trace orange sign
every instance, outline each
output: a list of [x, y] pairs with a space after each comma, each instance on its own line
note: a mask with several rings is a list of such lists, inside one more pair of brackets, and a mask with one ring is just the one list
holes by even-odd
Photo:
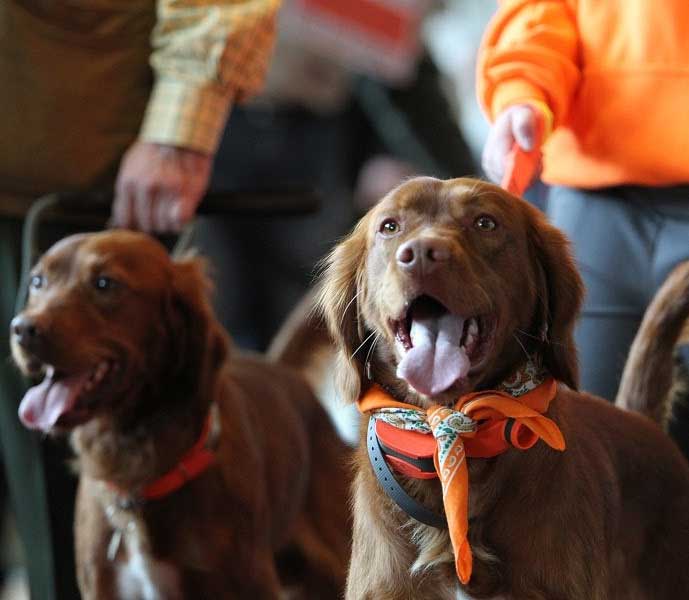
[[367, 74], [394, 82], [404, 81], [412, 75], [421, 49], [419, 31], [422, 19], [430, 4], [429, 0], [292, 0], [283, 7], [283, 23], [288, 33], [299, 38], [301, 43], [312, 50], [325, 55], [353, 71]]

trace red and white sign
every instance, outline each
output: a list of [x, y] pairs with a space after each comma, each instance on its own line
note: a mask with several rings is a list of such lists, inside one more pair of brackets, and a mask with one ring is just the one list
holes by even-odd
[[323, 54], [354, 72], [364, 73], [393, 82], [401, 82], [412, 76], [421, 50], [420, 31], [421, 22], [430, 5], [430, 0], [289, 0], [284, 3], [282, 18], [285, 32], [310, 50]]

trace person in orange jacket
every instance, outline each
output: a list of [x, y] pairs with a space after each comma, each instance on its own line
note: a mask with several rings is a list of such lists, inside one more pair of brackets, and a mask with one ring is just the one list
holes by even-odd
[[[548, 212], [552, 221], [569, 235], [587, 287], [585, 307], [576, 333], [582, 369], [582, 388], [613, 400], [628, 350], [649, 300], [673, 266], [689, 257], [689, 3], [685, 0], [502, 0], [486, 31], [478, 57], [477, 86], [480, 103], [492, 124], [483, 153], [483, 169], [494, 182], [503, 178], [507, 156], [514, 143], [527, 152], [542, 150], [542, 180], [549, 185]], [[540, 167], [535, 165], [530, 178], [535, 178]]]

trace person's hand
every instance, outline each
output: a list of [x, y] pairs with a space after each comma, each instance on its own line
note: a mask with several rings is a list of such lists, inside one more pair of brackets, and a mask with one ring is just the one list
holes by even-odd
[[186, 149], [140, 141], [136, 141], [124, 155], [116, 182], [115, 197], [112, 209], [112, 222], [113, 226], [137, 229], [150, 233], [178, 232], [194, 215], [197, 207], [207, 189], [212, 165], [212, 156]]
[[[508, 107], [497, 117], [489, 132], [482, 156], [482, 166], [489, 179], [496, 183], [501, 183], [505, 174], [508, 156], [515, 142], [525, 153], [539, 150], [543, 140], [544, 118], [538, 110], [527, 104], [519, 104]], [[538, 161], [533, 161], [531, 173], [520, 175], [525, 180], [531, 183], [540, 171], [540, 165]]]

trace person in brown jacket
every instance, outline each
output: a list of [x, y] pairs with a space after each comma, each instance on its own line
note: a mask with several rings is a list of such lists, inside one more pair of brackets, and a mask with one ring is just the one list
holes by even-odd
[[[277, 0], [78, 0], [66, 3], [49, 0], [7, 0], [0, 3], [0, 253], [0, 316], [8, 332], [17, 290], [20, 223], [32, 200], [48, 192], [112, 188], [116, 190], [112, 213], [114, 224], [153, 232], [177, 231], [191, 218], [207, 187], [214, 157], [231, 105], [252, 95], [261, 87], [273, 42]], [[65, 483], [68, 478], [62, 454], [26, 431], [19, 424], [16, 411], [24, 383], [6, 360], [0, 366], [0, 445], [20, 534], [24, 544], [32, 597], [44, 600], [76, 597], [71, 545], [71, 507], [73, 489]], [[55, 226], [46, 236], [56, 238], [68, 231]], [[3, 356], [10, 356], [6, 340]]]

